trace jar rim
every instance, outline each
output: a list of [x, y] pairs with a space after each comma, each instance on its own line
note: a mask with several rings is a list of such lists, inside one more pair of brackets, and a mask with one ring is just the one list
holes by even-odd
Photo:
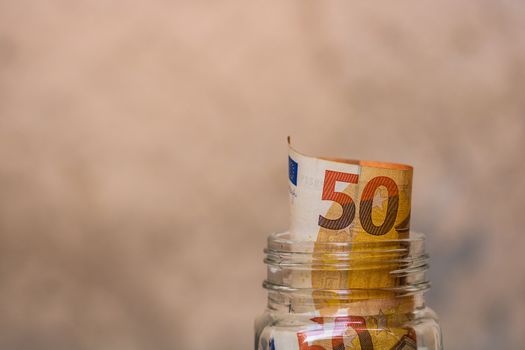
[[404, 237], [397, 239], [361, 241], [354, 242], [348, 241], [335, 241], [323, 242], [308, 240], [299, 240], [292, 238], [290, 231], [272, 233], [268, 237], [268, 245], [264, 252], [272, 251], [276, 252], [297, 253], [305, 254], [312, 253], [342, 251], [348, 251], [353, 249], [357, 252], [361, 248], [367, 248], [376, 251], [388, 251], [394, 245], [400, 245], [404, 247], [411, 246], [419, 246], [424, 247], [425, 238], [425, 234], [411, 231]]

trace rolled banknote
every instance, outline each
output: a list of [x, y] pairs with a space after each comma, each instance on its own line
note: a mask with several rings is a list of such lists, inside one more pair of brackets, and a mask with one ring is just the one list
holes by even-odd
[[277, 286], [281, 279], [298, 292], [287, 300], [289, 308], [296, 314], [281, 315], [280, 326], [273, 326], [273, 321], [260, 332], [260, 349], [279, 350], [413, 350], [417, 348], [415, 330], [408, 325], [412, 319], [410, 311], [414, 309], [414, 299], [412, 294], [395, 294], [403, 287], [399, 283], [404, 279], [397, 274], [406, 252], [402, 246], [409, 233], [412, 177], [413, 169], [408, 165], [307, 156], [293, 149], [289, 141], [289, 184], [291, 219], [288, 236], [290, 244], [296, 244], [294, 252], [311, 254], [311, 266], [305, 263], [304, 268], [279, 266], [273, 266]]
[[[407, 165], [387, 163], [306, 156], [293, 149], [289, 140], [289, 187], [291, 212], [290, 235], [292, 240], [300, 241], [327, 242], [347, 242], [358, 243], [388, 241], [406, 237], [409, 231], [413, 167]], [[382, 265], [384, 269], [373, 272], [354, 270], [345, 272], [337, 271], [322, 271], [312, 272], [310, 276], [302, 276], [303, 279], [311, 278], [311, 284], [313, 289], [357, 289], [353, 294], [355, 300], [377, 298], [380, 293], [368, 290], [395, 287], [396, 280], [388, 271], [390, 267]], [[364, 249], [368, 251], [370, 260], [374, 259], [374, 252], [362, 244], [355, 244], [350, 248], [353, 252]], [[319, 308], [326, 306], [328, 298], [320, 292], [318, 300]], [[361, 295], [357, 292], [363, 290]]]

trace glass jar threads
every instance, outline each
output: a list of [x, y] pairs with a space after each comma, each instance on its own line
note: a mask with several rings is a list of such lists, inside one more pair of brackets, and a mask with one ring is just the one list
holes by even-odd
[[255, 350], [343, 350], [347, 349], [378, 350], [397, 349], [409, 350], [418, 349], [435, 350], [442, 349], [441, 332], [435, 313], [425, 305], [423, 294], [430, 288], [427, 276], [428, 256], [425, 251], [425, 238], [424, 234], [408, 233], [406, 238], [368, 242], [317, 242], [292, 240], [288, 233], [272, 234], [268, 239], [268, 246], [265, 250], [268, 276], [263, 285], [268, 292], [268, 303], [264, 314], [257, 318], [255, 328]]

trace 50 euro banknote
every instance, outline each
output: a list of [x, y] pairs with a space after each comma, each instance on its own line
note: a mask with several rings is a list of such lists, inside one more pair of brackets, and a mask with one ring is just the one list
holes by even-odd
[[[411, 299], [398, 302], [387, 293], [380, 291], [396, 287], [398, 281], [388, 272], [396, 267], [381, 263], [381, 268], [372, 269], [376, 254], [368, 243], [381, 242], [394, 242], [391, 248], [395, 250], [396, 240], [408, 237], [410, 228], [411, 198], [413, 170], [411, 166], [401, 164], [307, 156], [293, 149], [289, 142], [289, 186], [291, 217], [289, 236], [291, 241], [313, 243], [313, 254], [324, 255], [327, 243], [347, 243], [348, 254], [358, 252], [367, 259], [367, 269], [316, 269], [295, 272], [291, 279], [296, 287], [312, 289], [311, 302], [315, 307], [316, 317], [311, 320], [311, 335], [284, 330], [271, 335], [277, 349], [415, 349], [415, 340], [409, 328], [391, 328], [387, 333], [382, 330], [389, 323], [400, 322], [399, 317], [405, 317], [402, 311], [412, 308]], [[337, 318], [332, 317], [339, 307], [345, 307], [353, 321], [347, 324], [355, 326], [358, 318], [362, 328], [346, 326], [341, 317]], [[331, 296], [330, 290], [352, 290], [347, 300]], [[316, 341], [312, 348], [309, 339], [325, 339]]]
[[[350, 242], [351, 252], [361, 250], [366, 242], [386, 242], [406, 237], [409, 233], [413, 168], [409, 165], [306, 156], [298, 152], [289, 145], [289, 186], [291, 215], [290, 232], [291, 241], [311, 241], [320, 244], [328, 242]], [[375, 272], [354, 270], [345, 272], [337, 271], [306, 272], [298, 278], [315, 289], [351, 289], [362, 290], [394, 287], [396, 282], [392, 276], [382, 271]], [[373, 292], [364, 291], [363, 298], [369, 298]], [[373, 250], [368, 257], [372, 262], [374, 258]]]

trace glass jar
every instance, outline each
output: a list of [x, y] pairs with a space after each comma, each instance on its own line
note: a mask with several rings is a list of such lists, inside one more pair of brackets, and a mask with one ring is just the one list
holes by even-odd
[[425, 305], [423, 294], [431, 287], [427, 278], [428, 260], [424, 244], [424, 234], [410, 233], [403, 239], [369, 242], [299, 242], [291, 240], [288, 233], [272, 234], [268, 239], [268, 246], [265, 250], [268, 275], [262, 286], [268, 291], [268, 302], [266, 310], [255, 322], [255, 350], [331, 350], [360, 349], [365, 350], [416, 349], [435, 350], [442, 349], [441, 331], [435, 313]]

